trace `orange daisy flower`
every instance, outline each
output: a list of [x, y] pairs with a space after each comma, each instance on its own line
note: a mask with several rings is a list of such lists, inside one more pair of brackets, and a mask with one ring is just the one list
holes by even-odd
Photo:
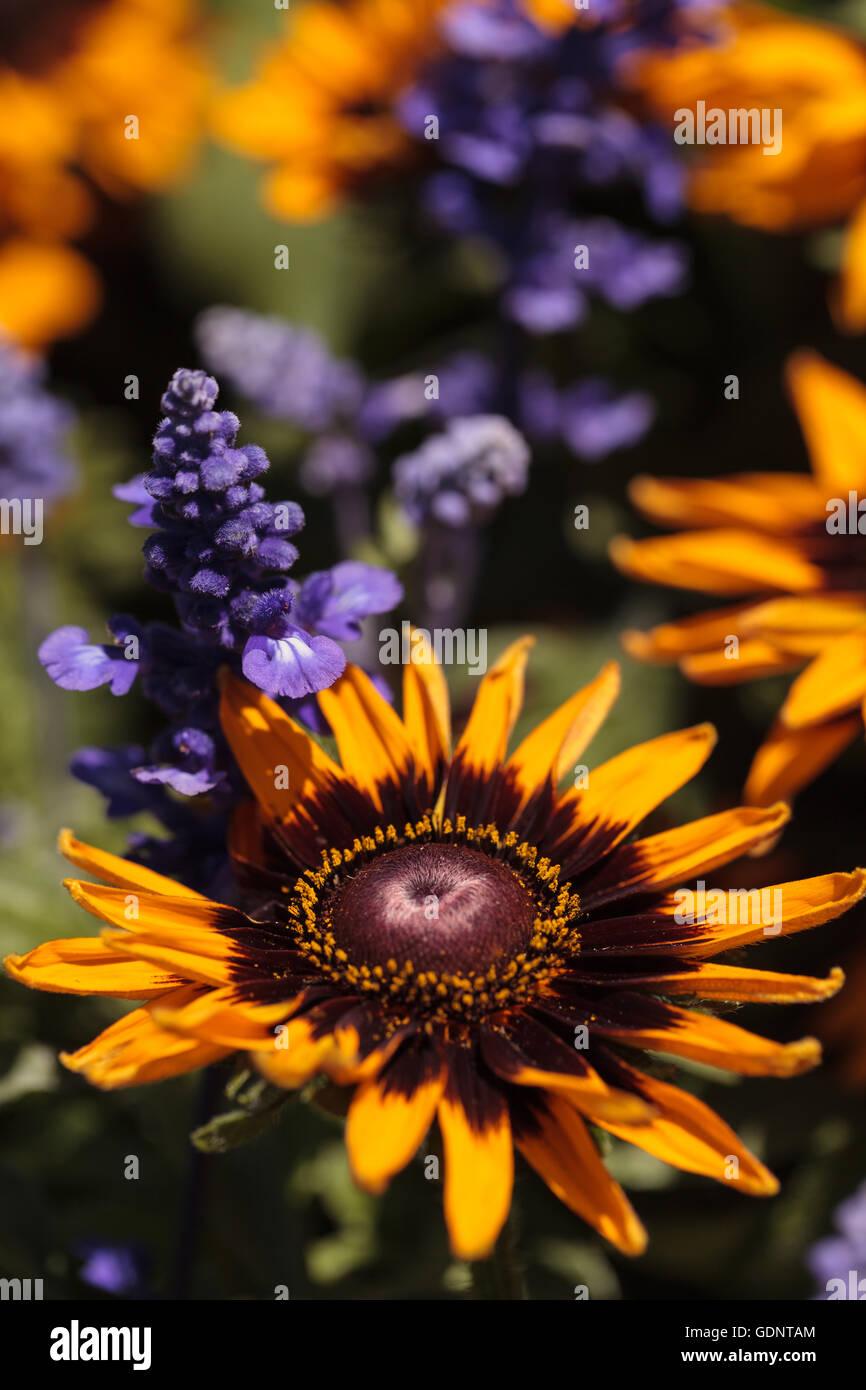
[[286, 38], [268, 49], [255, 77], [248, 85], [218, 97], [214, 113], [215, 134], [233, 149], [274, 165], [265, 185], [265, 204], [275, 216], [295, 221], [316, 220], [327, 215], [347, 194], [377, 171], [393, 167], [403, 159], [412, 144], [393, 114], [394, 101], [436, 49], [436, 19], [448, 0], [351, 0], [346, 4], [314, 0], [293, 17]]
[[750, 804], [764, 805], [788, 797], [815, 778], [863, 729], [866, 692], [866, 505], [858, 516], [858, 499], [866, 499], [866, 388], [813, 353], [801, 352], [788, 362], [787, 381], [812, 459], [813, 474], [753, 473], [712, 480], [635, 478], [630, 487], [631, 500], [653, 521], [679, 530], [681, 534], [638, 541], [617, 537], [610, 550], [616, 566], [633, 578], [748, 601], [660, 626], [647, 633], [626, 632], [623, 645], [637, 659], [678, 663], [683, 673], [700, 684], [725, 685], [806, 667], [792, 685], [777, 720], [753, 761], [744, 794]]
[[706, 108], [782, 110], [782, 148], [769, 158], [760, 144], [715, 145], [702, 148], [691, 183], [691, 203], [698, 211], [724, 214], [741, 223], [772, 231], [801, 231], [849, 220], [835, 309], [841, 325], [855, 332], [866, 328], [866, 50], [858, 40], [838, 29], [755, 4], [734, 4], [720, 9], [720, 26], [706, 43], [700, 36], [673, 51], [659, 51], [637, 61], [632, 80], [657, 117], [674, 122], [674, 112], [705, 102]]
[[[794, 1076], [819, 1061], [814, 1038], [779, 1045], [682, 1000], [790, 1002], [827, 998], [842, 984], [837, 969], [825, 980], [758, 971], [709, 958], [764, 938], [766, 927], [698, 905], [683, 921], [673, 885], [719, 867], [778, 833], [788, 807], [733, 809], [656, 835], [629, 838], [649, 813], [697, 772], [714, 744], [713, 728], [704, 725], [655, 739], [597, 767], [581, 789], [556, 790], [605, 717], [618, 691], [618, 669], [609, 665], [507, 755], [507, 742], [519, 711], [530, 638], [514, 643], [482, 680], [467, 724], [452, 753], [447, 694], [441, 671], [429, 660], [405, 668], [402, 720], [356, 667], [318, 697], [339, 748], [340, 766], [269, 698], [231, 676], [223, 684], [223, 728], [256, 800], [239, 813], [231, 845], [243, 906], [215, 903], [143, 868], [62, 835], [62, 852], [102, 883], [68, 882], [73, 898], [105, 924], [100, 937], [54, 941], [5, 962], [10, 975], [36, 988], [148, 1000], [64, 1062], [100, 1087], [128, 1086], [183, 1072], [241, 1050], [276, 1087], [299, 1088], [319, 1073], [352, 1090], [345, 1131], [355, 1181], [375, 1194], [406, 1165], [437, 1120], [445, 1156], [444, 1206], [453, 1252], [467, 1261], [488, 1255], [510, 1209], [515, 1146], [561, 1200], [627, 1254], [641, 1253], [647, 1238], [624, 1193], [606, 1171], [587, 1126], [588, 1121], [676, 1166], [760, 1196], [776, 1192], [776, 1179], [703, 1102], [646, 1071], [646, 1050], [697, 1060], [744, 1075]], [[777, 886], [783, 906], [772, 932], [797, 932], [840, 915], [866, 893], [866, 873], [860, 869]]]

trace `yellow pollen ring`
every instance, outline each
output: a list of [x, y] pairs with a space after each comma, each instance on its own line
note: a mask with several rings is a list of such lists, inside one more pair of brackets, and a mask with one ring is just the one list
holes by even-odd
[[[377, 826], [372, 834], [356, 838], [350, 848], [323, 850], [321, 868], [306, 870], [295, 884], [286, 907], [289, 928], [299, 952], [329, 980], [362, 995], [375, 996], [388, 1006], [389, 1026], [398, 1027], [408, 1018], [422, 1016], [426, 1023], [468, 1022], [524, 1004], [564, 967], [566, 957], [578, 952], [580, 936], [574, 924], [580, 909], [579, 895], [559, 885], [560, 869], [512, 831], [502, 835], [495, 824], [468, 826], [464, 817], [445, 819], [437, 826], [430, 812], [398, 833], [395, 825]], [[502, 860], [533, 894], [538, 911], [526, 951], [500, 965], [473, 974], [427, 971], [416, 973], [411, 958], [400, 963], [392, 957], [373, 967], [353, 962], [343, 945], [337, 944], [327, 903], [347, 873], [363, 866], [372, 858], [405, 845], [435, 842], [467, 845]]]

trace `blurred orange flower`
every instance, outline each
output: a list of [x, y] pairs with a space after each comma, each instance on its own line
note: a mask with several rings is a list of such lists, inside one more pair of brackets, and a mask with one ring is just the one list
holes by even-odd
[[723, 10], [723, 28], [712, 43], [698, 37], [675, 52], [658, 51], [638, 61], [631, 78], [656, 115], [672, 121], [677, 110], [694, 108], [700, 99], [708, 108], [781, 110], [783, 126], [780, 153], [768, 157], [760, 144], [703, 146], [691, 186], [691, 204], [702, 212], [724, 214], [744, 224], [774, 231], [803, 230], [849, 220], [834, 308], [840, 325], [854, 332], [866, 329], [866, 49], [842, 30], [752, 4], [734, 4]]
[[203, 57], [193, 31], [197, 10], [191, 0], [84, 0], [63, 6], [50, 2], [35, 9], [12, 5], [0, 21], [3, 57], [0, 67], [0, 324], [23, 344], [36, 347], [77, 330], [95, 314], [101, 293], [94, 268], [66, 242], [86, 232], [97, 216], [97, 190], [117, 199], [165, 188], [185, 169], [202, 127], [208, 79]]
[[772, 730], [753, 761], [744, 793], [749, 804], [767, 805], [790, 796], [813, 779], [862, 731], [866, 706], [866, 388], [813, 353], [802, 352], [788, 363], [788, 383], [812, 459], [813, 473], [745, 473], [715, 480], [635, 478], [629, 490], [633, 501], [648, 517], [681, 533], [634, 542], [621, 536], [612, 542], [612, 558], [620, 569], [634, 578], [746, 601], [624, 636], [625, 648], [638, 659], [677, 663], [687, 676], [702, 684], [728, 685], [806, 666], [793, 683]]
[[294, 221], [314, 221], [328, 214], [360, 182], [379, 170], [400, 164], [411, 143], [392, 113], [394, 100], [436, 48], [436, 17], [448, 0], [350, 0], [345, 6], [329, 0], [314, 0], [293, 17], [285, 38], [268, 49], [253, 80], [242, 88], [219, 95], [214, 112], [215, 133], [231, 148], [274, 165], [265, 185], [265, 204], [274, 215]]

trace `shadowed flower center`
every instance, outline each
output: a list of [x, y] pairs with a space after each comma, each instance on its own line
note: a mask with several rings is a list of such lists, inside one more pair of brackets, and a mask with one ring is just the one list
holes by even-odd
[[435, 843], [400, 847], [366, 865], [345, 883], [332, 904], [332, 924], [335, 941], [355, 963], [373, 966], [392, 958], [401, 963], [410, 959], [417, 970], [481, 971], [524, 950], [531, 939], [537, 910], [533, 896], [510, 868], [480, 852], [461, 845]]
[[568, 885], [559, 885], [560, 869], [512, 831], [501, 834], [495, 825], [469, 826], [463, 816], [438, 822], [429, 812], [399, 833], [394, 825], [377, 826], [372, 834], [356, 839], [351, 849], [324, 850], [320, 870], [307, 869], [288, 893], [283, 911], [296, 948], [313, 970], [350, 991], [379, 1000], [386, 1029], [414, 1019], [430, 1029], [437, 1023], [466, 1022], [516, 1007], [541, 989], [579, 949], [579, 898]]

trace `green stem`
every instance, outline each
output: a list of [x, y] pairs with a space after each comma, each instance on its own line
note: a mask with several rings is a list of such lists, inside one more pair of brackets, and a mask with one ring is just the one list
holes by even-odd
[[487, 1260], [472, 1265], [473, 1297], [480, 1300], [527, 1300], [528, 1296], [522, 1268], [518, 1255], [512, 1214], [510, 1215], [501, 1233], [493, 1252]]

